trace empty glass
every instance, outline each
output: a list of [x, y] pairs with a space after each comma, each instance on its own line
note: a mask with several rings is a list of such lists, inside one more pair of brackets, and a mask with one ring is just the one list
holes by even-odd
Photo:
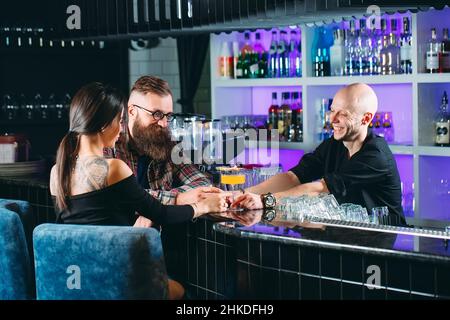
[[360, 222], [367, 223], [371, 222], [367, 212], [367, 209], [359, 205], [349, 203], [345, 203], [340, 206], [345, 214], [345, 218], [343, 220], [355, 222]]
[[265, 167], [253, 168], [253, 185], [256, 185], [261, 183], [276, 175], [277, 174], [282, 172], [282, 170], [280, 166], [273, 166], [271, 167]]
[[206, 152], [205, 156], [206, 160], [210, 163], [215, 162], [217, 163], [223, 159], [223, 154], [222, 150], [223, 146], [223, 142], [221, 124], [220, 120], [215, 119], [211, 121], [204, 121], [204, 139], [206, 143]]
[[388, 207], [384, 206], [382, 207], [376, 207], [372, 208], [372, 210], [371, 223], [379, 225], [386, 225], [390, 224], [389, 217], [389, 212]]

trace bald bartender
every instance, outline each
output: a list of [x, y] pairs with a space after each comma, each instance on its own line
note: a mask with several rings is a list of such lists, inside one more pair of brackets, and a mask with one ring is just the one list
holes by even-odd
[[370, 214], [373, 207], [387, 206], [393, 224], [402, 225], [406, 224], [401, 204], [401, 185], [398, 171], [395, 160], [384, 138], [376, 135], [368, 128], [378, 107], [378, 99], [372, 88], [365, 84], [356, 83], [339, 90], [333, 99], [331, 110], [331, 120], [334, 131], [333, 137], [324, 141], [311, 153], [304, 155], [297, 166], [284, 173], [279, 174], [260, 184], [247, 189], [234, 201], [233, 206], [239, 206], [249, 209], [255, 209], [262, 208], [286, 196], [315, 195], [322, 193], [332, 193], [340, 203], [355, 203], [367, 208]]

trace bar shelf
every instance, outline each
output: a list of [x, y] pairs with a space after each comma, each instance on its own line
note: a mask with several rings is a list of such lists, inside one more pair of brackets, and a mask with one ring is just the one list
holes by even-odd
[[[380, 112], [392, 112], [395, 134], [394, 141], [389, 146], [397, 161], [402, 181], [415, 186], [413, 191], [415, 202], [414, 211], [407, 215], [408, 222], [416, 225], [439, 226], [444, 224], [448, 216], [429, 215], [428, 200], [423, 197], [430, 197], [429, 184], [425, 183], [424, 177], [437, 176], [447, 167], [450, 160], [450, 147], [434, 147], [434, 131], [433, 123], [444, 89], [450, 96], [450, 73], [441, 73], [429, 74], [425, 73], [424, 49], [430, 35], [431, 28], [436, 27], [441, 38], [443, 28], [450, 28], [449, 16], [450, 8], [434, 10], [400, 13], [385, 16], [400, 18], [406, 16], [410, 17], [412, 38], [411, 48], [412, 74], [313, 77], [312, 50], [314, 39], [314, 25], [300, 25], [301, 33], [302, 63], [302, 77], [296, 78], [232, 79], [219, 79], [217, 64], [221, 42], [237, 40], [236, 33], [228, 34], [211, 34], [211, 84], [212, 118], [219, 118], [225, 115], [265, 114], [270, 106], [270, 92], [301, 91], [303, 100], [303, 142], [279, 142], [280, 162], [285, 161], [285, 155], [291, 156], [312, 151], [319, 143], [317, 120], [321, 98], [332, 98], [339, 89], [346, 85], [357, 82], [367, 83], [372, 86], [378, 96]], [[247, 143], [247, 148], [251, 149], [254, 145]], [[354, 18], [361, 18], [364, 12]]]

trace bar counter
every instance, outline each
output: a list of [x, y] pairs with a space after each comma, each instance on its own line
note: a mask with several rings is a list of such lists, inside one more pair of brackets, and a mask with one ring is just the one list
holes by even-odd
[[[219, 215], [207, 215], [188, 223], [164, 226], [161, 232], [168, 273], [184, 284], [191, 298], [203, 299], [421, 299], [450, 298], [450, 254], [445, 241], [432, 233], [409, 235], [403, 230], [388, 227], [384, 230], [358, 230], [357, 226], [310, 222], [287, 221], [283, 219], [283, 213], [278, 212], [272, 221], [264, 220], [262, 209], [234, 214], [229, 212]], [[0, 178], [0, 198], [27, 200], [32, 204], [34, 219], [26, 229], [31, 233], [34, 227], [42, 223], [56, 221], [48, 190], [47, 177], [25, 178]], [[371, 288], [378, 274], [380, 288]], [[240, 222], [232, 220], [237, 214]]]
[[250, 211], [242, 215], [251, 215], [244, 224], [234, 221], [218, 221], [228, 214], [199, 219], [188, 227], [187, 253], [188, 257], [188, 286], [196, 291], [199, 298], [216, 299], [439, 299], [450, 299], [450, 253], [447, 248], [447, 242], [439, 235], [421, 230], [415, 235], [407, 234], [410, 229], [385, 226], [386, 231], [374, 230], [359, 230], [355, 227], [309, 222], [286, 221], [278, 217], [271, 221], [260, 221], [263, 211]]

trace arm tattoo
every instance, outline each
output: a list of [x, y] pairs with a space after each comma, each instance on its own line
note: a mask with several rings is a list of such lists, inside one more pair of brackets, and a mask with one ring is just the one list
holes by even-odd
[[74, 188], [78, 189], [77, 193], [84, 192], [88, 192], [101, 189], [107, 187], [107, 180], [109, 168], [108, 163], [103, 157], [85, 157], [78, 159], [75, 167], [73, 184]]

